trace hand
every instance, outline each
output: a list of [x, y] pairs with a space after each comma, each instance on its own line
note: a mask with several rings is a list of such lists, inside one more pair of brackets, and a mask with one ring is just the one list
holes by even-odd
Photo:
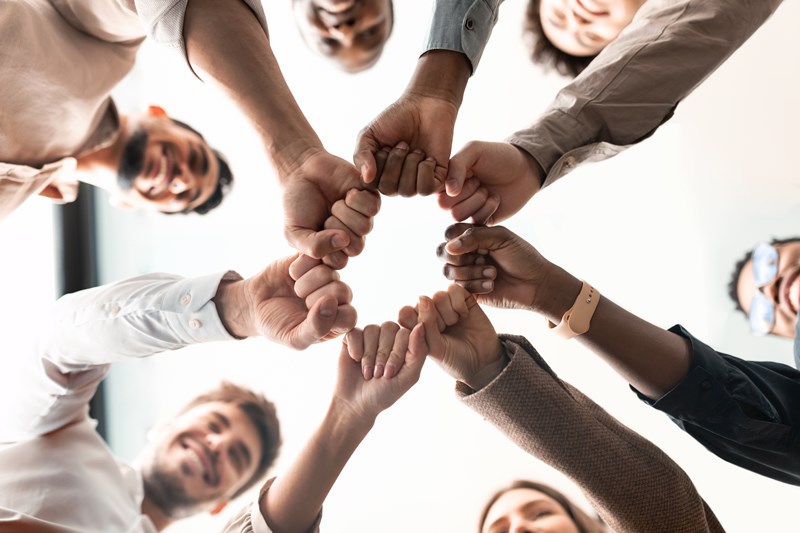
[[381, 200], [378, 192], [355, 189], [350, 189], [347, 193], [346, 197], [335, 202], [331, 209], [331, 216], [326, 220], [324, 225], [325, 229], [333, 229], [345, 231], [349, 235], [350, 243], [344, 251], [333, 252], [322, 261], [332, 267], [341, 268], [348, 263], [348, 255], [359, 255], [365, 246], [365, 236], [372, 230], [374, 216], [379, 212]]
[[379, 192], [390, 196], [399, 195], [406, 197], [417, 194], [429, 195], [441, 189], [446, 175], [448, 162], [452, 145], [453, 131], [459, 106], [446, 99], [407, 92], [381, 113], [359, 133], [355, 153], [353, 157], [355, 164], [361, 171], [362, 180], [366, 183], [376, 182]]
[[504, 227], [479, 227], [466, 224], [454, 224], [446, 230], [445, 237], [449, 240], [438, 247], [437, 254], [445, 262], [444, 275], [475, 295], [480, 303], [501, 308], [534, 310], [537, 305], [536, 301], [539, 288], [545, 286], [550, 272], [555, 267], [527, 242]]
[[382, 334], [379, 339], [386, 342], [392, 355], [387, 357], [397, 365], [394, 374], [388, 371], [381, 376], [366, 378], [358, 359], [366, 353], [373, 354], [383, 349], [378, 342], [378, 337], [365, 335], [362, 331], [356, 329], [349, 332], [345, 339], [339, 361], [337, 382], [333, 398], [348, 406], [348, 410], [360, 418], [373, 419], [381, 412], [396, 402], [419, 378], [427, 353], [422, 326], [414, 326], [412, 330], [401, 328], [396, 324], [387, 322], [379, 328]]
[[[299, 165], [291, 169], [283, 181], [285, 183], [283, 201], [285, 213], [285, 235], [290, 244], [306, 255], [319, 259], [325, 258], [326, 264], [337, 269], [343, 268], [347, 261], [347, 257], [357, 255], [363, 248], [363, 234], [359, 233], [357, 228], [344, 228], [326, 225], [326, 220], [331, 216], [333, 207], [338, 200], [345, 199], [351, 188], [363, 189], [356, 169], [349, 163], [322, 150], [316, 150], [311, 155], [307, 155]], [[368, 208], [363, 206], [364, 202], [359, 202], [356, 208], [361, 208], [368, 213], [366, 217], [371, 220], [381, 205], [379, 200], [371, 202]]]
[[314, 343], [336, 337], [350, 330], [355, 325], [357, 317], [355, 309], [350, 305], [352, 294], [348, 286], [339, 280], [338, 273], [318, 260], [300, 255], [296, 255], [273, 262], [264, 271], [246, 280], [234, 282], [222, 282], [214, 299], [223, 323], [231, 334], [238, 337], [263, 336], [278, 343], [297, 349], [304, 349]]
[[[543, 172], [534, 158], [522, 150], [508, 143], [471, 142], [450, 159], [446, 183], [446, 192], [439, 193], [439, 206], [450, 211], [454, 218], [459, 221], [472, 217], [475, 223], [496, 223], [508, 218], [520, 210], [540, 188], [544, 177]], [[474, 179], [479, 183], [469, 183]], [[484, 205], [488, 199], [489, 207]]]
[[400, 310], [399, 323], [405, 327], [421, 324], [424, 328], [424, 337], [428, 352], [450, 375], [477, 390], [489, 383], [504, 368], [504, 353], [494, 328], [471, 294], [458, 285], [451, 285], [446, 292], [439, 291], [431, 298], [421, 297], [416, 308], [407, 306]]

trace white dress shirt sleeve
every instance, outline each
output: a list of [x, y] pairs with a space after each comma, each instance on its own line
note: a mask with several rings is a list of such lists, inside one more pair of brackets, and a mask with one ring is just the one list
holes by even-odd
[[166, 274], [151, 274], [67, 295], [58, 300], [49, 319], [45, 319], [36, 349], [23, 355], [15, 378], [18, 391], [14, 403], [0, 425], [0, 442], [16, 442], [50, 432], [88, 417], [88, 404], [112, 362], [130, 358], [139, 358], [201, 342], [233, 339], [222, 323], [212, 300], [223, 279], [242, 279], [237, 273], [229, 272], [192, 279], [186, 279]]
[[603, 160], [646, 138], [671, 117], [678, 103], [719, 66], [762, 25], [777, 8], [782, 0], [648, 0], [620, 36], [605, 48], [575, 80], [561, 90], [551, 105], [532, 127], [516, 133], [506, 140], [530, 153], [546, 172], [545, 187], [584, 162]]
[[473, 74], [476, 69], [498, 17], [499, 7], [503, 0], [433, 0], [433, 16], [424, 51], [443, 49], [464, 53], [470, 61]]
[[[185, 14], [189, 0], [134, 0], [136, 9], [147, 36], [157, 43], [181, 55], [191, 70], [186, 51], [183, 30]], [[260, 0], [240, 0], [248, 6], [263, 28], [268, 35], [267, 20]], [[219, 0], [220, 16], [224, 16], [226, 2]]]

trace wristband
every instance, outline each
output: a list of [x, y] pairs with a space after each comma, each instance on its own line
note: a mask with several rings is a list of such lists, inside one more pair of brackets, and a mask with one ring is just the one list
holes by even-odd
[[548, 325], [556, 334], [565, 339], [569, 339], [585, 333], [589, 330], [592, 317], [597, 307], [600, 297], [599, 292], [586, 282], [584, 280], [581, 290], [572, 307], [565, 312], [560, 323], [556, 325], [548, 320]]

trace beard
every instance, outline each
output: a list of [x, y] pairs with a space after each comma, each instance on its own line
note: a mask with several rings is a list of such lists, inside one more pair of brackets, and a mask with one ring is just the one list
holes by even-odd
[[148, 142], [148, 132], [143, 129], [136, 129], [126, 143], [121, 157], [117, 172], [117, 184], [123, 190], [130, 190], [133, 186], [134, 181], [141, 172], [144, 166], [144, 157]]
[[175, 473], [171, 472], [157, 464], [154, 460], [143, 466], [141, 471], [145, 495], [167, 516], [173, 519], [182, 519], [199, 512], [202, 503], [193, 499], [188, 496], [184, 487]]

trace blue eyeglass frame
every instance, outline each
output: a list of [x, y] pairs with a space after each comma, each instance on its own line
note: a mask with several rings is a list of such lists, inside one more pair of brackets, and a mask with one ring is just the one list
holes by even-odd
[[759, 290], [774, 280], [778, 272], [779, 252], [773, 245], [766, 243], [761, 243], [753, 249], [752, 258], [753, 274], [757, 289], [752, 299], [748, 315], [748, 319], [752, 333], [756, 335], [761, 336], [769, 334], [775, 323], [775, 307], [774, 302]]

